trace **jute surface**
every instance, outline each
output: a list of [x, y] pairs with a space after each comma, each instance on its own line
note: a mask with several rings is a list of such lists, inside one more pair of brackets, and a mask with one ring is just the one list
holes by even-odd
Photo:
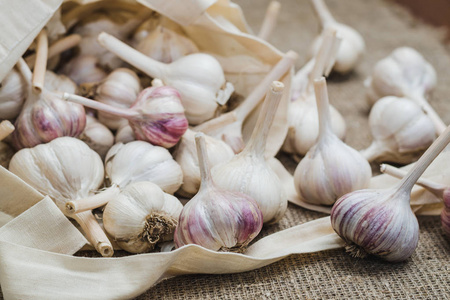
[[[442, 233], [439, 217], [419, 217], [420, 239], [418, 247], [412, 257], [404, 263], [391, 264], [372, 257], [361, 259], [351, 258], [343, 249], [305, 255], [294, 255], [272, 265], [245, 273], [226, 275], [187, 275], [165, 280], [135, 299], [149, 299], [346, 299], [350, 298], [381, 299], [450, 299], [450, 241]], [[450, 123], [450, 105], [448, 101], [450, 76], [450, 57], [440, 39], [443, 35], [440, 31], [421, 24], [392, 3], [380, 0], [357, 1], [345, 0], [326, 0], [337, 19], [357, 29], [365, 37], [367, 52], [355, 72], [344, 76], [333, 75], [328, 79], [330, 100], [347, 120], [347, 135], [346, 142], [358, 150], [368, 146], [371, 140], [367, 119], [369, 108], [365, 100], [363, 82], [376, 62], [387, 55], [397, 47], [406, 45], [416, 48], [436, 68], [439, 84], [429, 101], [446, 123]], [[269, 41], [281, 50], [286, 51], [292, 49], [301, 54], [296, 69], [305, 63], [308, 46], [319, 30], [318, 21], [307, 0], [280, 0], [282, 6], [278, 24]], [[290, 204], [287, 213], [279, 223], [263, 229], [262, 236], [324, 216], [323, 214], [308, 211]], [[243, 9], [250, 26], [258, 33], [269, 0], [235, 0]], [[282, 154], [278, 157], [292, 172], [296, 165], [289, 157]]]
[[[225, 275], [188, 275], [165, 280], [136, 299], [288, 299], [343, 299], [354, 298], [377, 299], [450, 299], [450, 243], [441, 230], [439, 217], [419, 217], [420, 231], [420, 241], [415, 253], [407, 262], [392, 265], [375, 258], [354, 259], [342, 250], [292, 256], [264, 268], [244, 273]], [[450, 123], [450, 86], [445, 83], [450, 81], [450, 56], [441, 41], [442, 32], [418, 22], [404, 10], [391, 2], [378, 0], [361, 1], [343, 0], [326, 0], [336, 19], [357, 29], [365, 37], [367, 52], [355, 72], [345, 76], [332, 75], [328, 80], [330, 101], [345, 117], [347, 124], [346, 142], [358, 150], [367, 147], [371, 140], [367, 117], [370, 109], [366, 103], [363, 82], [376, 62], [386, 56], [397, 47], [408, 46], [415, 48], [435, 67], [438, 75], [438, 85], [429, 101], [446, 123]], [[304, 0], [281, 0], [281, 11], [277, 26], [269, 41], [284, 52], [292, 48], [301, 55], [295, 69], [300, 68], [307, 59], [307, 48], [319, 30], [318, 21], [308, 1]], [[325, 215], [308, 211], [290, 204], [287, 213], [280, 223], [263, 229], [263, 236]], [[241, 0], [235, 2], [241, 6], [251, 28], [257, 33], [269, 0]], [[296, 164], [285, 155], [280, 155], [280, 159], [293, 171]], [[378, 167], [374, 164], [374, 172]]]

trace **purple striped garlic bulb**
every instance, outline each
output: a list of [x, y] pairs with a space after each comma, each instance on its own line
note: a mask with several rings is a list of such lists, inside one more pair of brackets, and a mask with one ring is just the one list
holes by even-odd
[[439, 138], [435, 141], [403, 179], [392, 188], [380, 190], [372, 189], [360, 190], [349, 193], [339, 198], [331, 210], [331, 224], [333, 228], [349, 245], [347, 249], [356, 256], [364, 256], [368, 253], [378, 256], [385, 260], [393, 262], [404, 261], [412, 255], [418, 243], [419, 227], [418, 222], [410, 207], [410, 195], [413, 187], [425, 170], [450, 141], [450, 127], [448, 127]]
[[234, 192], [218, 189], [213, 182], [208, 165], [208, 160], [206, 150], [205, 138], [203, 133], [197, 133], [195, 137], [202, 181], [199, 192], [186, 204], [181, 213], [175, 233], [174, 240], [178, 248], [188, 244], [196, 244], [211, 250], [218, 251], [226, 251], [243, 252], [248, 244], [255, 238], [262, 228], [263, 222], [262, 212], [260, 210], [256, 201], [249, 196], [239, 192]]
[[82, 133], [85, 127], [86, 119], [84, 108], [80, 104], [63, 102], [57, 93], [49, 91], [44, 88], [40, 91], [31, 88], [31, 72], [24, 61], [19, 61], [18, 64], [25, 75], [28, 85], [28, 95], [22, 110], [15, 123], [16, 130], [12, 133], [12, 145], [17, 149], [30, 148], [40, 144], [49, 142], [59, 137], [67, 136], [76, 137]]
[[175, 145], [188, 128], [188, 122], [185, 116], [183, 106], [180, 99], [181, 97], [177, 90], [169, 86], [158, 86], [156, 87], [150, 87], [145, 89], [138, 95], [136, 100], [130, 108], [121, 108], [112, 106], [85, 98], [83, 97], [65, 93], [63, 98], [69, 101], [74, 102], [105, 112], [128, 119], [130, 125], [135, 133], [136, 139], [146, 141], [158, 146], [169, 148]]

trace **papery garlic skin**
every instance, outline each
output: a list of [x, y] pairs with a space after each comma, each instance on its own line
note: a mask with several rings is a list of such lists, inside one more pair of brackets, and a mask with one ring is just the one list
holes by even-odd
[[379, 99], [386, 96], [409, 97], [413, 95], [425, 95], [435, 87], [437, 80], [437, 75], [432, 65], [427, 62], [421, 54], [414, 49], [409, 47], [401, 47], [396, 49], [387, 57], [379, 61], [375, 66], [370, 77], [366, 80], [365, 84], [368, 89], [367, 95], [370, 102], [372, 104]]
[[[299, 100], [291, 102], [288, 112], [288, 116], [289, 130], [282, 148], [282, 150], [288, 153], [305, 155], [316, 142], [319, 134], [319, 124], [317, 107], [313, 98], [304, 100]], [[344, 140], [346, 133], [346, 124], [344, 119], [337, 109], [330, 105], [331, 126], [333, 131], [339, 139]]]
[[418, 243], [419, 227], [417, 219], [409, 207], [409, 193], [396, 193], [396, 190], [360, 190], [345, 195], [338, 200], [333, 207], [331, 213], [331, 224], [333, 228], [343, 239], [349, 243], [353, 243], [363, 248], [366, 252], [380, 257], [388, 261], [395, 262], [403, 261], [410, 257], [416, 248]]
[[138, 96], [135, 102], [132, 106], [132, 109], [137, 111], [142, 112], [143, 116], [134, 118], [129, 122], [134, 132], [136, 139], [148, 141], [153, 144], [169, 148], [175, 145], [186, 131], [188, 127], [188, 122], [185, 116], [185, 110], [181, 102], [181, 96], [177, 90], [169, 86], [162, 86], [158, 87], [145, 88]]
[[[100, 102], [117, 107], [128, 108], [135, 102], [138, 95], [142, 89], [141, 87], [139, 78], [134, 71], [124, 68], [119, 68], [110, 73], [98, 86], [96, 89], [94, 98]], [[122, 118], [104, 112], [98, 111], [98, 119], [109, 128], [114, 130], [118, 129], [125, 120]]]
[[443, 230], [450, 238], [450, 189], [446, 189], [444, 192], [443, 197], [444, 207], [441, 213], [441, 222]]
[[372, 145], [361, 152], [369, 161], [377, 160], [382, 161], [390, 161], [400, 163], [410, 163], [436, 139], [435, 128], [431, 120], [421, 109], [418, 105], [408, 99], [390, 96], [383, 98], [376, 102], [371, 111], [369, 117], [369, 124], [373, 139]]
[[103, 217], [103, 221], [105, 229], [114, 239], [123, 250], [133, 253], [143, 253], [153, 250], [158, 243], [172, 240], [179, 216], [183, 208], [181, 202], [173, 196], [165, 193], [157, 185], [147, 181], [131, 183], [116, 197], [109, 201], [104, 210]]
[[83, 132], [86, 122], [85, 112], [83, 106], [73, 103], [68, 103], [64, 101], [55, 93], [44, 90], [40, 94], [30, 90], [28, 98], [20, 114], [15, 123], [16, 130], [12, 134], [12, 145], [17, 149], [29, 147], [33, 147], [39, 144], [48, 142], [58, 137], [67, 136], [76, 137]]
[[0, 119], [12, 119], [16, 118], [19, 114], [26, 98], [27, 92], [27, 84], [25, 80], [19, 72], [14, 68], [9, 72], [3, 80], [0, 85]]
[[74, 200], [86, 197], [97, 190], [103, 184], [104, 174], [103, 163], [99, 155], [88, 147], [85, 143], [75, 138], [69, 137], [60, 137], [46, 144], [39, 145], [33, 148], [28, 148], [18, 151], [12, 158], [9, 166], [9, 170], [16, 175], [45, 195], [49, 195], [63, 212], [65, 211], [65, 205], [67, 201]]
[[297, 192], [305, 202], [322, 205], [332, 205], [341, 196], [352, 191], [368, 187], [372, 174], [370, 165], [359, 152], [343, 143], [335, 136], [331, 134], [316, 145], [312, 147], [301, 161], [295, 170], [294, 177], [295, 187]]
[[[187, 130], [180, 140], [178, 147], [176, 151], [175, 159], [181, 167], [183, 171], [183, 184], [178, 192], [184, 196], [191, 197], [197, 193], [200, 187], [201, 179], [199, 165], [194, 136], [195, 136], [195, 132], [191, 130]], [[230, 146], [221, 140], [205, 135], [205, 141], [208, 152], [208, 165], [212, 167], [223, 162], [231, 159], [234, 155], [234, 153]]]
[[141, 141], [135, 141], [125, 144], [115, 144], [108, 152], [105, 159], [105, 168], [106, 176], [112, 184], [123, 188], [132, 182], [143, 181], [149, 181], [156, 184], [167, 193], [172, 194], [179, 189], [182, 183], [183, 176], [181, 168], [175, 161], [167, 149], [158, 146], [154, 146], [149, 143]]
[[165, 63], [170, 63], [182, 57], [199, 51], [198, 47], [188, 38], [166, 27], [159, 25], [137, 44], [136, 49], [142, 53], [152, 58]]
[[79, 55], [72, 59], [62, 67], [62, 73], [66, 75], [74, 81], [79, 85], [86, 83], [99, 82], [106, 78], [107, 74], [98, 64], [98, 60], [95, 56], [89, 55]]
[[84, 142], [89, 145], [89, 147], [95, 151], [103, 158], [105, 157], [107, 153], [114, 143], [114, 136], [110, 130], [96, 119], [94, 117], [87, 115], [86, 118], [86, 125], [83, 132], [79, 137]]

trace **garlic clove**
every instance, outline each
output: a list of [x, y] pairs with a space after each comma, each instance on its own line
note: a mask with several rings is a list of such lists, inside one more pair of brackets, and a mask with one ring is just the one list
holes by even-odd
[[274, 81], [272, 84], [265, 100], [257, 122], [256, 126], [248, 143], [242, 152], [234, 156], [230, 161], [219, 164], [212, 168], [212, 176], [218, 187], [228, 190], [242, 192], [253, 198], [258, 204], [262, 212], [264, 219], [264, 223], [270, 223], [277, 222], [284, 214], [287, 208], [287, 198], [278, 176], [276, 174], [267, 163], [264, 156], [267, 136], [272, 121], [283, 92], [284, 86], [281, 82]]
[[116, 134], [114, 140], [115, 143], [125, 143], [123, 144], [136, 140], [136, 138], [132, 128], [130, 127], [128, 122], [125, 122], [124, 124], [123, 122], [116, 132]]
[[172, 194], [178, 190], [182, 183], [183, 175], [181, 168], [174, 160], [168, 150], [158, 146], [154, 146], [146, 142], [140, 141], [134, 141], [126, 144], [119, 143], [114, 145], [108, 152], [105, 159], [105, 170], [107, 178], [112, 184], [122, 188], [133, 182], [142, 181], [149, 181], [156, 184], [167, 193]]
[[77, 84], [65, 75], [58, 75], [51, 71], [46, 70], [45, 74], [45, 78], [44, 87], [48, 90], [50, 91], [63, 93], [64, 92], [72, 93], [76, 93], [78, 89]]
[[366, 149], [361, 151], [362, 155], [369, 161], [380, 160], [401, 163], [410, 163], [415, 158], [433, 142], [435, 138], [435, 128], [429, 117], [413, 102], [405, 98], [399, 98], [392, 96], [382, 98], [376, 102], [371, 111], [369, 117], [369, 124], [373, 139], [372, 144]]
[[306, 202], [314, 204], [331, 205], [341, 196], [352, 191], [368, 187], [370, 179], [372, 174], [370, 165], [361, 154], [357, 151], [343, 143], [331, 130], [329, 104], [325, 79], [323, 77], [314, 81], [314, 86], [319, 114], [320, 130], [317, 142], [308, 152], [296, 168], [294, 175], [294, 181], [297, 192]]
[[144, 253], [152, 250], [161, 243], [172, 240], [179, 216], [183, 207], [179, 200], [173, 196], [165, 193], [155, 184], [146, 181], [129, 184], [118, 196], [108, 202], [104, 210], [103, 219], [105, 229], [114, 239], [122, 249], [132, 253]]
[[248, 244], [255, 238], [262, 228], [262, 214], [255, 200], [248, 196], [242, 193], [218, 189], [215, 185], [212, 178], [208, 167], [206, 147], [203, 133], [198, 133], [195, 137], [202, 181], [199, 192], [184, 206], [179, 219], [179, 224], [175, 231], [175, 235], [174, 240], [178, 248], [188, 244], [196, 244], [211, 250], [218, 251], [226, 251], [243, 252]]
[[[195, 146], [195, 131], [188, 129], [182, 137], [176, 151], [175, 159], [182, 169], [183, 173], [183, 183], [178, 193], [186, 197], [191, 197], [197, 193], [200, 187], [201, 179], [198, 158]], [[233, 149], [224, 142], [218, 139], [209, 136], [205, 136], [205, 142], [208, 153], [207, 160], [208, 158], [208, 165], [212, 167], [218, 164], [231, 159], [234, 155]]]
[[442, 135], [431, 145], [414, 166], [400, 182], [392, 188], [384, 190], [360, 190], [343, 195], [334, 205], [331, 212], [331, 223], [333, 228], [344, 240], [348, 242], [353, 253], [360, 256], [366, 253], [376, 255], [388, 261], [396, 262], [406, 260], [411, 256], [418, 244], [419, 225], [416, 218], [410, 207], [410, 194], [414, 185], [426, 169], [436, 157], [450, 142], [450, 127], [448, 127]]
[[0, 84], [0, 119], [12, 119], [16, 118], [19, 114], [26, 98], [27, 92], [27, 82], [24, 76], [14, 67], [6, 76]]
[[107, 153], [114, 143], [114, 136], [110, 130], [96, 119], [93, 117], [86, 115], [86, 124], [83, 133], [78, 137], [83, 141], [92, 149], [95, 151], [104, 159]]

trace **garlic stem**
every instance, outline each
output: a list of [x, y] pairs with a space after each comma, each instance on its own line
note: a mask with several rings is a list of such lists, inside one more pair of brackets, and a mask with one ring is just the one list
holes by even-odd
[[32, 76], [33, 76], [31, 71], [27, 64], [23, 58], [20, 58], [16, 64], [16, 66], [18, 70], [23, 77], [26, 82], [26, 83], [30, 88], [31, 84]]
[[438, 155], [447, 145], [450, 141], [450, 125], [433, 143], [420, 158], [414, 166], [408, 172], [406, 176], [402, 179], [398, 185], [397, 190], [400, 191], [406, 191], [410, 193], [414, 185], [426, 169]]
[[64, 93], [62, 99], [68, 101], [80, 104], [84, 106], [88, 107], [118, 116], [125, 118], [131, 118], [135, 117], [139, 115], [139, 113], [133, 110], [125, 108], [121, 108], [109, 105], [96, 101], [80, 96], [68, 93]]
[[8, 120], [5, 120], [0, 123], [0, 141], [1, 141], [14, 131], [15, 128], [13, 124]]
[[[415, 184], [421, 186], [428, 190], [432, 193], [437, 197], [441, 199], [443, 199], [445, 189], [449, 188], [447, 186], [422, 177], [420, 177]], [[381, 172], [397, 178], [401, 179], [407, 175], [407, 172], [405, 171], [387, 164], [381, 164], [380, 166], [380, 170]]]
[[312, 83], [315, 79], [319, 78], [324, 75], [327, 69], [331, 69], [334, 64], [336, 56], [341, 40], [342, 39], [337, 38], [337, 33], [336, 29], [330, 28], [325, 31], [323, 40], [318, 52], [315, 58], [314, 66], [309, 76], [309, 82]]
[[148, 9], [143, 9], [145, 10], [142, 10], [135, 16], [129, 20], [123, 25], [118, 28], [118, 32], [116, 34], [120, 36], [126, 36], [132, 33], [145, 21], [149, 18], [150, 18], [153, 13], [153, 11]]
[[86, 211], [70, 216], [79, 224], [86, 235], [88, 240], [102, 256], [106, 257], [110, 257], [113, 255], [114, 251], [110, 241], [109, 240], [92, 213], [91, 211]]
[[249, 141], [243, 151], [247, 151], [255, 154], [260, 157], [264, 157], [264, 154], [266, 146], [266, 142], [270, 127], [274, 118], [283, 93], [284, 87], [284, 83], [277, 81], [273, 81], [267, 94], [261, 110]]
[[167, 65], [151, 58], [129, 46], [113, 36], [104, 32], [101, 32], [98, 37], [98, 42], [104, 47], [119, 57], [123, 60], [150, 76], [154, 78], [163, 78]]
[[235, 122], [238, 121], [236, 111], [230, 111], [230, 112], [220, 115], [220, 116], [208, 121], [194, 127], [194, 130], [197, 131], [207, 133], [213, 132], [222, 128], [225, 126]]
[[[82, 37], [78, 34], [72, 34], [60, 39], [52, 44], [48, 49], [48, 55], [47, 59], [49, 59], [56, 56], [65, 51], [76, 46], [80, 43]], [[36, 58], [36, 54], [31, 54], [25, 58], [25, 60], [30, 68], [35, 65]]]
[[374, 140], [370, 145], [369, 147], [360, 151], [361, 155], [369, 162], [372, 162], [376, 160], [380, 155], [383, 152], [378, 143]]
[[48, 38], [46, 29], [42, 29], [37, 38], [36, 59], [34, 67], [34, 70], [32, 78], [32, 86], [33, 90], [39, 93], [41, 92], [44, 86], [45, 74], [47, 64], [48, 54]]
[[276, 25], [281, 5], [279, 1], [271, 1], [268, 6], [266, 12], [261, 28], [258, 34], [258, 37], [264, 40], [268, 40], [269, 37]]
[[314, 9], [318, 16], [320, 20], [323, 29], [324, 28], [325, 28], [336, 23], [337, 23], [323, 0], [311, 0], [312, 6], [313, 4]]
[[437, 135], [440, 135], [445, 131], [447, 127], [435, 110], [423, 96], [424, 95], [419, 95], [416, 93], [405, 93], [406, 97], [411, 99], [419, 105], [422, 109], [430, 118], [435, 126]]
[[260, 102], [263, 98], [267, 90], [267, 86], [271, 85], [273, 81], [281, 80], [284, 74], [288, 72], [298, 58], [298, 54], [290, 49], [283, 57], [271, 70], [264, 78], [246, 98], [236, 109], [237, 119], [243, 121], [255, 108]]
[[324, 76], [319, 79], [314, 79], [314, 87], [317, 104], [318, 109], [319, 121], [319, 129], [318, 142], [324, 141], [329, 134], [332, 134], [332, 131], [330, 122], [330, 118], [329, 101], [326, 82]]
[[201, 181], [200, 185], [199, 192], [203, 189], [205, 189], [213, 185], [211, 173], [210, 169], [208, 165], [208, 159], [205, 138], [204, 133], [200, 132], [199, 132], [195, 134], [195, 140], [198, 158], [199, 166], [201, 177]]
[[66, 214], [71, 215], [86, 211], [90, 211], [91, 210], [102, 206], [108, 203], [111, 199], [119, 194], [120, 190], [117, 186], [114, 185], [99, 193], [95, 195], [85, 198], [70, 201], [66, 203]]

